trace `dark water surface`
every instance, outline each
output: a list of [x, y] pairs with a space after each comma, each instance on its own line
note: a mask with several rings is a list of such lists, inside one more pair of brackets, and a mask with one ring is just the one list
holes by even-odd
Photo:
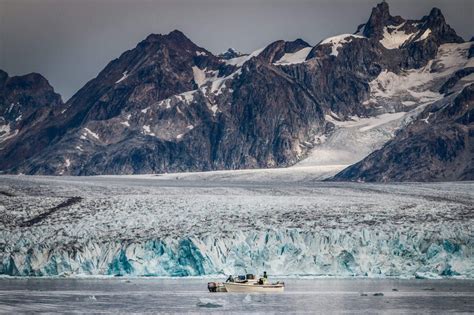
[[[423, 314], [430, 313], [465, 313], [474, 312], [474, 280], [414, 280], [370, 279], [284, 279], [286, 286], [285, 292], [280, 294], [210, 293], [206, 290], [209, 279], [115, 278], [111, 279], [26, 279], [0, 278], [0, 313], [50, 312], [73, 313], [202, 313], [214, 312], [221, 313], [285, 313], [411, 313]], [[384, 296], [373, 296], [381, 292]]]

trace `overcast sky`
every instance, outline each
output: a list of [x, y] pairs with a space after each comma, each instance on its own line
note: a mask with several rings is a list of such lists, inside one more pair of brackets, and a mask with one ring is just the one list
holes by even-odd
[[[291, 40], [301, 37], [313, 45], [328, 36], [353, 32], [357, 26], [367, 20], [373, 6], [382, 0], [193, 0], [0, 0], [0, 67], [12, 76], [35, 72], [41, 73], [66, 100], [91, 79], [111, 60], [117, 57], [124, 51], [132, 48], [150, 33], [168, 33], [174, 29], [182, 30], [192, 41], [214, 53], [219, 53], [231, 47], [244, 52], [250, 52], [278, 39]], [[391, 15], [400, 15], [406, 18], [417, 19], [429, 13], [430, 9], [435, 6], [441, 9], [450, 25], [465, 39], [470, 39], [473, 34], [474, 0], [390, 0]]]

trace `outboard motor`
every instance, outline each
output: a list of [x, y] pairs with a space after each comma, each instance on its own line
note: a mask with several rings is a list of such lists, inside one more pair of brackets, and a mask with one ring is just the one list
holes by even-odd
[[216, 292], [217, 288], [217, 284], [214, 282], [208, 282], [208, 288], [209, 292]]

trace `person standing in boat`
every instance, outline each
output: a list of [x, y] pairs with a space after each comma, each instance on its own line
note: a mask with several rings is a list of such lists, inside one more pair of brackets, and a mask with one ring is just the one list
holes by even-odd
[[259, 279], [258, 284], [261, 285], [269, 283], [268, 282], [268, 278], [267, 273], [268, 272], [264, 271], [263, 276], [260, 278]]

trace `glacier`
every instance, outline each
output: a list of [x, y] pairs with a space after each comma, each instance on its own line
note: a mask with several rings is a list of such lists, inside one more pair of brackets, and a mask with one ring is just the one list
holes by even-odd
[[471, 278], [474, 274], [474, 268], [472, 250], [472, 236], [464, 231], [449, 227], [441, 231], [431, 231], [425, 233], [411, 229], [390, 233], [365, 229], [356, 231], [326, 230], [307, 232], [294, 230], [236, 233], [224, 239], [215, 235], [207, 235], [199, 238], [187, 237], [178, 240], [173, 238], [150, 240], [139, 242], [89, 242], [79, 247], [71, 246], [52, 248], [47, 246], [37, 245], [23, 247], [5, 256], [0, 268], [0, 273], [16, 276], [87, 275], [142, 276], [194, 276], [224, 274], [242, 274], [248, 272], [260, 273], [266, 271], [273, 275], [297, 276], [301, 275], [350, 277], [355, 276], [380, 277], [417, 277], [464, 276]]
[[[473, 183], [431, 183], [381, 184], [313, 182], [304, 180], [294, 182], [268, 181], [263, 177], [253, 176], [251, 181], [242, 179], [230, 181], [217, 171], [208, 173], [154, 176], [54, 177], [22, 176], [0, 176], [0, 274], [15, 276], [167, 276], [176, 277], [268, 272], [276, 276], [392, 277], [402, 278], [474, 277], [473, 228]], [[63, 208], [56, 207], [73, 196], [80, 201]]]

